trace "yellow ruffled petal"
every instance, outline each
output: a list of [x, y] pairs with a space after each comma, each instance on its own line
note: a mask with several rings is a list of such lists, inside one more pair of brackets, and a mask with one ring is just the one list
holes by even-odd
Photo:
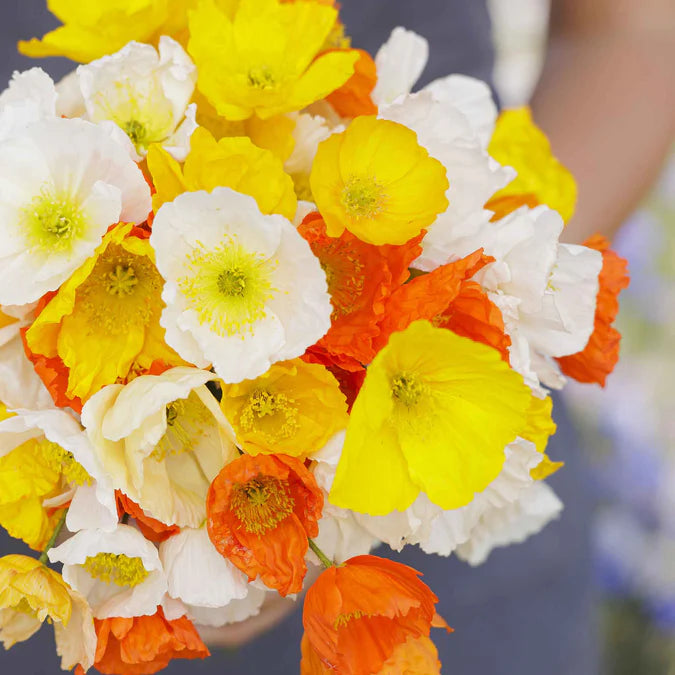
[[59, 356], [68, 370], [68, 397], [85, 400], [105, 385], [128, 378], [143, 367], [159, 360], [170, 366], [184, 363], [163, 341], [163, 330], [159, 326], [159, 318], [164, 305], [161, 300], [162, 280], [154, 265], [154, 254], [148, 240], [130, 236], [131, 225], [120, 225], [107, 233], [95, 254], [67, 280], [37, 318], [26, 334], [27, 344], [33, 352], [50, 357]]
[[528, 205], [544, 204], [559, 212], [565, 222], [569, 221], [574, 212], [577, 195], [576, 183], [571, 173], [554, 157], [547, 136], [535, 125], [529, 107], [502, 111], [498, 119], [488, 150], [490, 155], [501, 164], [513, 167], [518, 175], [510, 184], [495, 194], [487, 206], [501, 217], [524, 203]]
[[[299, 109], [325, 96], [345, 83], [352, 74], [357, 55], [345, 52], [325, 55], [314, 61], [337, 21], [337, 11], [332, 7], [310, 2], [283, 3], [278, 0], [242, 0], [236, 9], [229, 7], [224, 11], [211, 0], [203, 0], [190, 16], [190, 38], [188, 49], [199, 69], [198, 88], [222, 116], [230, 120], [244, 120], [255, 114], [262, 119]], [[221, 57], [224, 52], [229, 56], [225, 62]]]
[[550, 436], [556, 432], [557, 427], [552, 418], [552, 399], [548, 396], [542, 399], [533, 395], [528, 413], [527, 427], [521, 436], [534, 443], [538, 451], [544, 455], [541, 462], [531, 470], [530, 475], [534, 480], [542, 480], [550, 476], [564, 466], [564, 462], [553, 462], [545, 452]]
[[[369, 367], [366, 379], [352, 410], [344, 447], [330, 499], [339, 506], [378, 515], [406, 507], [420, 491], [444, 509], [455, 509], [467, 504], [499, 474], [505, 460], [505, 446], [523, 434], [532, 395], [520, 376], [506, 365], [495, 350], [424, 321], [416, 321], [403, 332], [394, 334]], [[397, 484], [393, 489], [389, 483], [388, 462], [394, 466]], [[417, 491], [413, 491], [401, 479], [403, 466]], [[397, 495], [402, 482], [406, 491], [405, 499]]]
[[65, 24], [39, 38], [19, 42], [19, 50], [22, 54], [33, 57], [62, 56], [81, 62], [87, 62], [118, 51], [130, 41], [152, 42], [158, 34], [170, 34], [183, 28], [187, 20], [187, 10], [191, 0], [108, 0], [104, 3], [85, 0], [50, 0], [49, 9]]
[[321, 449], [333, 434], [347, 426], [348, 418], [345, 399], [334, 376], [323, 366], [316, 364], [308, 364], [299, 359], [275, 364], [261, 377], [236, 384], [224, 385], [221, 406], [226, 416], [233, 426], [238, 440], [243, 450], [251, 454], [266, 453], [278, 453], [298, 457], [306, 457]]
[[281, 161], [269, 151], [255, 146], [251, 140], [245, 137], [215, 139], [206, 129], [198, 128], [192, 136], [191, 149], [180, 175], [180, 166], [162, 149], [156, 145], [152, 150], [149, 166], [157, 191], [155, 198], [156, 209], [168, 195], [173, 199], [181, 181], [186, 191], [212, 190], [216, 187], [228, 187], [255, 198], [261, 211], [266, 214], [278, 213], [292, 220], [298, 205], [292, 180], [284, 171]]

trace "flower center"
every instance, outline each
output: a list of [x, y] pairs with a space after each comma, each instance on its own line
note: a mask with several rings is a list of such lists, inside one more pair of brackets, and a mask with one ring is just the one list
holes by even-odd
[[167, 424], [167, 430], [150, 456], [160, 462], [170, 456], [176, 456], [187, 452], [191, 452], [212, 427], [212, 416], [197, 394], [193, 391], [185, 399], [179, 399], [168, 404], [165, 412]]
[[108, 285], [107, 290], [109, 294], [121, 297], [131, 294], [138, 283], [133, 267], [119, 264], [115, 266], [114, 270], [108, 273]]
[[251, 87], [262, 90], [270, 89], [276, 87], [276, 79], [268, 65], [251, 68], [248, 73], [248, 83]]
[[344, 627], [350, 622], [364, 617], [370, 617], [371, 615], [360, 610], [355, 611], [350, 613], [342, 613], [337, 616], [334, 622], [334, 630]]
[[239, 424], [246, 433], [255, 432], [260, 434], [270, 442], [286, 439], [295, 434], [299, 426], [298, 419], [298, 409], [294, 400], [284, 393], [275, 393], [265, 390], [256, 390], [250, 396], [239, 417]]
[[248, 252], [229, 236], [222, 244], [214, 248], [198, 247], [187, 259], [186, 276], [178, 280], [178, 285], [185, 297], [189, 306], [197, 315], [200, 323], [209, 325], [214, 332], [221, 336], [230, 336], [245, 331], [252, 332], [254, 324], [266, 317], [266, 304], [273, 297], [275, 290], [270, 282], [277, 263], [255, 253]]
[[84, 468], [74, 457], [74, 455], [57, 444], [45, 439], [37, 442], [37, 448], [45, 463], [52, 470], [63, 475], [68, 482], [81, 486], [92, 484], [92, 478]]
[[349, 315], [358, 308], [361, 296], [364, 290], [366, 281], [363, 263], [349, 245], [334, 239], [335, 244], [331, 244], [319, 251], [314, 252], [320, 256], [320, 264], [325, 274], [329, 293], [333, 307], [333, 321], [340, 316]]
[[394, 377], [391, 382], [391, 388], [393, 397], [408, 407], [415, 405], [426, 391], [427, 387], [420, 379], [417, 375], [411, 373], [403, 372]]
[[274, 528], [293, 512], [294, 501], [287, 481], [282, 481], [270, 476], [259, 475], [258, 477], [242, 484], [238, 484], [234, 486], [231, 499], [231, 508], [245, 530], [251, 534], [261, 535]]
[[23, 210], [23, 227], [31, 244], [45, 253], [62, 252], [70, 250], [77, 239], [81, 237], [85, 229], [86, 221], [78, 205], [74, 203], [72, 199], [64, 195], [58, 195], [44, 190]]
[[163, 305], [161, 299], [162, 280], [156, 268], [149, 257], [130, 253], [120, 245], [111, 243], [98, 258], [89, 275], [77, 290], [76, 306], [86, 313], [89, 325], [109, 334], [122, 335], [149, 324], [154, 313], [158, 313]]
[[122, 125], [123, 129], [135, 146], [143, 146], [147, 144], [148, 136], [148, 129], [143, 123], [135, 119], [131, 119]]
[[384, 192], [383, 187], [374, 177], [352, 176], [346, 183], [342, 191], [341, 198], [341, 203], [349, 217], [356, 219], [373, 218], [381, 211], [384, 205], [386, 196]]
[[150, 573], [146, 570], [140, 557], [130, 557], [124, 554], [100, 553], [94, 556], [88, 556], [82, 566], [94, 577], [106, 583], [113, 583], [119, 586], [135, 587], [144, 581]]

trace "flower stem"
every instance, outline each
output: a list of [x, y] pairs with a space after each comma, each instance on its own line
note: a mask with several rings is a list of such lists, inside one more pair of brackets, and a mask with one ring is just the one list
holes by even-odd
[[309, 545], [311, 549], [317, 556], [324, 567], [327, 568], [334, 566], [334, 563], [326, 556], [312, 539], [308, 539]]
[[39, 558], [39, 563], [46, 564], [48, 560], [48, 551], [53, 547], [60, 532], [65, 522], [68, 510], [66, 507], [63, 512], [59, 520], [56, 525], [51, 537], [42, 553]]

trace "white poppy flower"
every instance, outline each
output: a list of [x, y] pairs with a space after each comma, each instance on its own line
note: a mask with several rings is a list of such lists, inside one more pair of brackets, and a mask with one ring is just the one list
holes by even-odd
[[485, 561], [494, 548], [520, 543], [541, 530], [550, 522], [560, 516], [563, 505], [552, 489], [544, 481], [535, 481], [521, 493], [516, 501], [503, 508], [494, 508], [486, 510], [474, 528], [468, 541], [460, 545], [456, 550], [458, 557], [473, 565], [478, 565]]
[[67, 514], [66, 525], [72, 531], [86, 527], [97, 527], [110, 530], [116, 526], [118, 519], [114, 492], [107, 475], [84, 432], [76, 420], [63, 410], [53, 408], [37, 410], [16, 409], [12, 416], [0, 422], [0, 456], [4, 456], [26, 441], [33, 439], [46, 441], [45, 450], [50, 465], [62, 472], [65, 483], [63, 493], [44, 506], [57, 506], [72, 498], [73, 502]]
[[144, 221], [150, 210], [150, 191], [142, 173], [123, 147], [112, 138], [106, 129], [85, 121], [54, 118], [34, 124], [17, 135], [0, 143], [0, 304], [23, 305], [36, 301], [45, 293], [56, 288], [93, 253], [109, 226], [121, 220], [134, 223]]
[[114, 384], [103, 388], [88, 400], [82, 411], [82, 422], [102, 464], [109, 473], [115, 488], [119, 489], [150, 515], [166, 524], [175, 524], [181, 527], [199, 527], [206, 516], [206, 497], [211, 482], [227, 462], [239, 455], [233, 442], [234, 435], [215, 398], [204, 385], [215, 377], [212, 373], [194, 368], [178, 367], [169, 370], [160, 375], [147, 375], [136, 378], [126, 385]]
[[75, 590], [70, 589], [69, 594], [72, 601], [72, 609], [70, 619], [66, 625], [60, 622], [54, 623], [56, 650], [61, 659], [61, 670], [70, 671], [80, 664], [85, 671], [94, 666], [97, 641], [92, 610], [85, 597]]
[[151, 45], [131, 42], [118, 52], [79, 67], [77, 73], [88, 120], [96, 122], [111, 120], [127, 133], [140, 156], [144, 156], [152, 143], [161, 144], [176, 160], [183, 161], [190, 150], [190, 138], [197, 125], [195, 119], [196, 109], [194, 104], [189, 105], [197, 79], [196, 67], [179, 43], [167, 36], [161, 36], [158, 51]]
[[521, 331], [535, 351], [550, 357], [559, 357], [576, 353], [584, 349], [594, 329], [594, 321], [599, 283], [599, 276], [602, 266], [602, 254], [598, 251], [579, 245], [559, 244], [556, 261], [548, 282], [541, 309], [534, 313], [523, 312], [521, 316]]
[[133, 527], [120, 524], [113, 532], [106, 532], [99, 530], [82, 530], [59, 546], [51, 549], [48, 554], [50, 561], [63, 563], [63, 579], [84, 596], [92, 609], [95, 618], [102, 619], [112, 617], [127, 618], [154, 614], [161, 603], [167, 588], [166, 578], [155, 546]]
[[150, 241], [156, 253], [157, 267], [165, 281], [162, 297], [166, 305], [159, 322], [166, 329], [166, 342], [185, 359], [199, 367], [212, 365], [217, 375], [228, 384], [254, 378], [266, 372], [274, 362], [298, 357], [328, 331], [332, 309], [324, 272], [309, 246], [289, 221], [279, 215], [263, 215], [252, 197], [235, 192], [228, 188], [215, 188], [212, 193], [201, 192], [185, 193], [160, 208], [155, 218]]
[[[244, 606], [249, 608], [246, 618], [252, 614], [260, 605], [265, 594], [263, 590], [248, 583], [247, 575], [240, 571], [218, 552], [210, 541], [206, 528], [197, 529], [185, 528], [179, 533], [169, 538], [160, 545], [159, 553], [167, 578], [169, 596], [182, 602], [190, 616], [200, 615], [206, 621], [199, 621], [211, 626], [223, 625], [230, 622], [227, 618], [241, 615]], [[253, 598], [247, 598], [252, 592]]]

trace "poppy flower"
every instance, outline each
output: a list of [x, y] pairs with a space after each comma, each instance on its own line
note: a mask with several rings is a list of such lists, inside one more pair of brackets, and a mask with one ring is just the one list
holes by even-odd
[[323, 495], [314, 477], [300, 460], [288, 456], [259, 454], [255, 456], [244, 455], [226, 465], [211, 485], [207, 500], [207, 525], [209, 536], [216, 549], [253, 580], [259, 576], [265, 585], [278, 591], [282, 595], [300, 592], [307, 569], [304, 558], [308, 548], [308, 538], [317, 536], [323, 505]]
[[580, 382], [605, 385], [606, 378], [613, 370], [619, 357], [621, 335], [613, 326], [619, 309], [618, 294], [629, 285], [629, 276], [627, 272], [627, 261], [619, 256], [609, 248], [609, 241], [601, 235], [595, 235], [584, 242], [584, 246], [602, 252], [602, 267], [599, 277], [599, 283], [593, 332], [586, 346], [581, 352], [557, 359], [562, 372]]
[[355, 119], [344, 132], [331, 135], [319, 145], [310, 177], [310, 187], [318, 208], [325, 220], [328, 236], [339, 236], [346, 228], [363, 241], [376, 245], [405, 243], [433, 223], [439, 213], [443, 213], [449, 205], [445, 194], [449, 186], [445, 168], [420, 145], [415, 131], [399, 123], [370, 116], [362, 116]]
[[[399, 246], [367, 244], [346, 230], [338, 237], [332, 237], [327, 234], [325, 222], [319, 213], [313, 212], [304, 219], [298, 230], [319, 260], [326, 275], [333, 310], [330, 329], [310, 350], [318, 355], [323, 354], [329, 356], [328, 361], [345, 370], [357, 371], [374, 358], [376, 352], [373, 343], [380, 331], [378, 325], [384, 315], [386, 299], [409, 279], [409, 267], [421, 251], [419, 236]], [[316, 362], [327, 364], [325, 359], [317, 358]]]
[[95, 621], [96, 631], [98, 639], [94, 667], [105, 675], [148, 675], [162, 670], [174, 659], [201, 659], [211, 656], [208, 648], [204, 645], [192, 623], [184, 616], [171, 621], [166, 618], [160, 606], [155, 614], [128, 618], [111, 618]]
[[420, 573], [405, 565], [371, 555], [353, 557], [342, 565], [326, 569], [307, 592], [303, 615], [303, 623], [305, 630], [304, 673], [322, 673], [318, 669], [308, 670], [307, 664], [321, 662], [328, 668], [324, 672], [337, 672], [343, 675], [369, 675], [379, 672], [398, 647], [407, 641], [429, 636], [431, 625], [446, 625], [435, 612], [436, 596], [419, 578]]
[[502, 165], [513, 167], [517, 172], [517, 177], [505, 187], [492, 196], [485, 207], [496, 213], [498, 218], [502, 218], [521, 206], [526, 205], [532, 207], [540, 204], [544, 204], [559, 212], [565, 222], [569, 221], [574, 212], [577, 196], [577, 188], [573, 175], [553, 155], [548, 138], [534, 123], [530, 109], [525, 107], [503, 111], [498, 118], [488, 149], [489, 154]]

